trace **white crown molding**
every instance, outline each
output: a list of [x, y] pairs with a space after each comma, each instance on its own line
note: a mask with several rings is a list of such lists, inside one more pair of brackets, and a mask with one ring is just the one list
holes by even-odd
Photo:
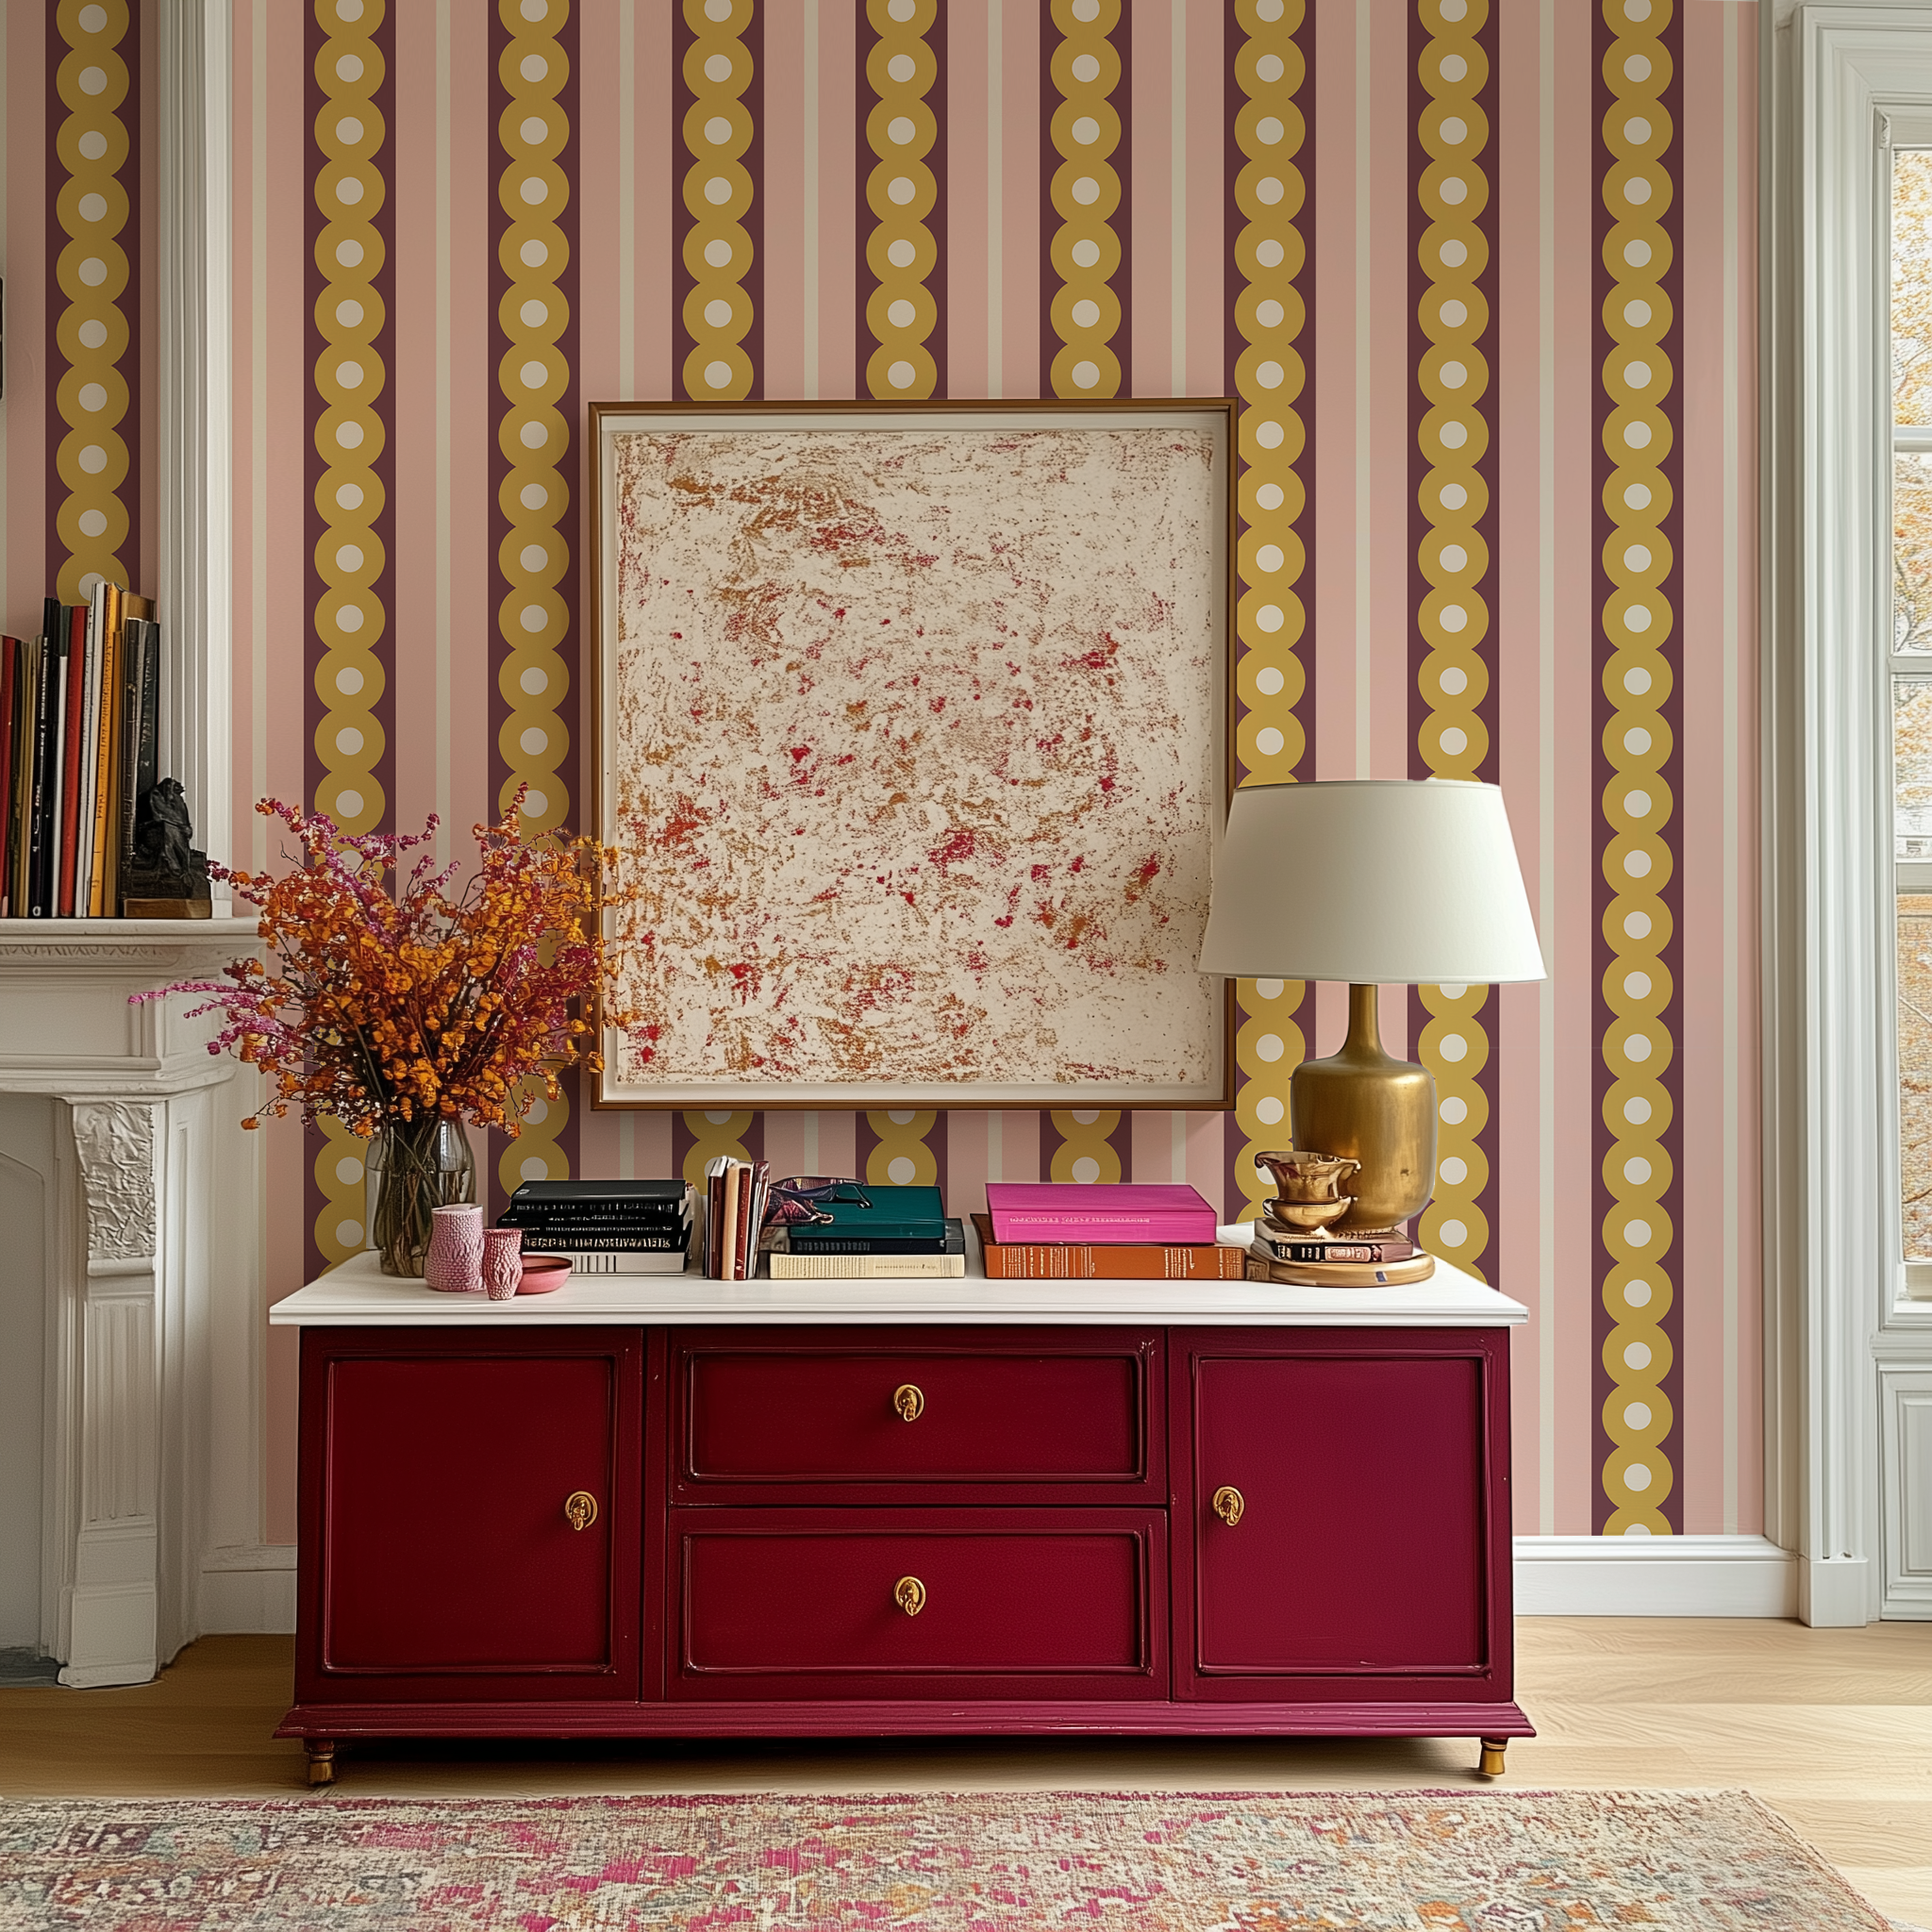
[[1520, 1616], [1605, 1616], [1790, 1618], [1798, 1611], [1798, 1558], [1760, 1536], [1736, 1535], [1641, 1538], [1579, 1536], [1517, 1537], [1514, 1541], [1515, 1612]]

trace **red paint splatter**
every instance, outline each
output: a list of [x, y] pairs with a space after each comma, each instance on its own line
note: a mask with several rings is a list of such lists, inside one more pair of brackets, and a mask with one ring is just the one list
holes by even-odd
[[1161, 870], [1158, 856], [1150, 856], [1136, 869], [1124, 890], [1124, 898], [1131, 904], [1139, 899]]

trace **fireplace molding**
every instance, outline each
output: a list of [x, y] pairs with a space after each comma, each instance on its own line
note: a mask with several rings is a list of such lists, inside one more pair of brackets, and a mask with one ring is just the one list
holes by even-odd
[[[0, 1091], [54, 1100], [54, 1209], [45, 1279], [47, 1348], [42, 1515], [42, 1647], [62, 1663], [61, 1682], [81, 1688], [143, 1682], [197, 1633], [204, 1557], [213, 1530], [215, 1461], [230, 1459], [238, 1407], [249, 1439], [242, 1460], [253, 1472], [259, 1341], [261, 1192], [255, 1152], [238, 1127], [248, 1104], [230, 1057], [209, 1055], [210, 1021], [187, 1019], [192, 996], [133, 1006], [129, 996], [184, 978], [205, 978], [258, 943], [253, 919], [204, 921], [0, 921]], [[241, 1349], [251, 1387], [215, 1389], [214, 1363], [234, 1364]]]

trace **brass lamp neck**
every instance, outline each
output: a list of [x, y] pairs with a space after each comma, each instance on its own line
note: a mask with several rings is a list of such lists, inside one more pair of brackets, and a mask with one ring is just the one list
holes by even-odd
[[1349, 1025], [1343, 1051], [1352, 1057], [1380, 1058], [1383, 1052], [1379, 1037], [1379, 985], [1351, 984], [1349, 991]]

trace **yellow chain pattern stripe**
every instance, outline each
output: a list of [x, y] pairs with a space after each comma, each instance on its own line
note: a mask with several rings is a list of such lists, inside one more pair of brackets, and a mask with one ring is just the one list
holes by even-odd
[[1052, 0], [1052, 20], [1061, 36], [1049, 62], [1053, 83], [1061, 98], [1051, 118], [1050, 138], [1062, 159], [1052, 177], [1049, 199], [1061, 223], [1051, 240], [1050, 260], [1061, 284], [1052, 296], [1049, 320], [1061, 343], [1050, 365], [1051, 392], [1061, 397], [1113, 397], [1121, 391], [1124, 371], [1110, 344], [1122, 323], [1121, 302], [1111, 284], [1122, 263], [1121, 241], [1110, 224], [1122, 199], [1121, 178], [1108, 158], [1120, 145], [1123, 128], [1111, 97], [1121, 81], [1120, 58], [1108, 37], [1122, 18], [1120, 0]]
[[377, 160], [388, 134], [374, 97], [384, 76], [384, 57], [374, 37], [385, 15], [384, 0], [316, 0], [316, 19], [328, 35], [318, 54], [315, 72], [324, 98], [313, 130], [320, 158], [313, 192], [322, 223], [315, 254], [323, 283], [314, 316], [322, 345], [313, 371], [320, 409], [313, 433], [324, 469], [315, 499], [323, 529], [313, 558], [322, 587], [313, 616], [323, 652], [314, 675], [323, 711], [314, 741], [322, 775], [315, 788], [314, 807], [349, 833], [375, 831], [386, 814], [387, 801], [375, 769], [386, 748], [375, 708], [387, 681], [376, 648], [386, 630], [387, 613], [375, 588], [387, 560], [375, 525], [384, 507], [383, 486], [375, 469], [386, 443], [386, 424], [376, 406], [387, 390], [387, 372], [376, 343], [386, 318], [375, 282], [386, 257], [376, 222], [388, 191]]
[[712, 1158], [727, 1156], [745, 1162], [751, 1158], [743, 1138], [750, 1130], [755, 1116], [751, 1110], [684, 1111], [683, 1122], [694, 1139], [683, 1163], [681, 1178], [704, 1190], [705, 1168]]
[[[1307, 186], [1298, 162], [1307, 135], [1298, 100], [1307, 79], [1305, 55], [1293, 37], [1305, 19], [1304, 0], [1239, 0], [1233, 11], [1244, 37], [1233, 68], [1242, 98], [1234, 116], [1234, 138], [1243, 160], [1232, 189], [1243, 223], [1234, 244], [1242, 283], [1233, 314], [1244, 345], [1236, 360], [1234, 388], [1242, 404], [1238, 427], [1241, 596], [1235, 613], [1238, 642], [1237, 689], [1244, 709], [1236, 747], [1248, 774], [1263, 783], [1294, 777], [1307, 746], [1296, 708], [1306, 691], [1306, 671], [1297, 650], [1306, 633], [1306, 609], [1297, 591], [1307, 563], [1295, 525], [1307, 504], [1299, 465], [1307, 437], [1299, 405], [1307, 372], [1298, 346], [1308, 325], [1295, 282], [1304, 266], [1307, 241], [1297, 225]], [[1256, 1148], [1281, 1146], [1288, 1137], [1289, 1079], [1307, 1050], [1296, 1018], [1305, 990], [1300, 981], [1243, 980], [1235, 989], [1243, 1014], [1234, 1044], [1240, 1076], [1235, 1121], [1246, 1142], [1234, 1176], [1246, 1200], [1239, 1218], [1253, 1218], [1271, 1187], [1251, 1164]]]
[[926, 344], [939, 320], [937, 303], [925, 281], [938, 263], [938, 243], [926, 222], [937, 202], [937, 180], [926, 160], [938, 139], [938, 120], [926, 98], [938, 76], [938, 60], [925, 37], [938, 22], [937, 0], [868, 0], [866, 16], [878, 37], [867, 57], [866, 74], [877, 100], [867, 120], [867, 142], [877, 159], [867, 179], [866, 196], [874, 223], [865, 243], [867, 264], [876, 283], [867, 303], [866, 325], [877, 344], [866, 364], [868, 392], [878, 398], [926, 398], [936, 393], [938, 367]]
[[[385, 446], [386, 424], [376, 406], [387, 391], [387, 371], [376, 343], [387, 317], [375, 284], [386, 256], [376, 223], [388, 188], [378, 162], [388, 133], [375, 98], [385, 74], [384, 54], [374, 39], [385, 17], [385, 0], [314, 0], [316, 20], [325, 35], [314, 70], [324, 100], [312, 128], [319, 159], [312, 192], [322, 222], [315, 251], [322, 285], [313, 316], [322, 344], [312, 373], [320, 406], [313, 434], [323, 469], [314, 499], [322, 528], [313, 558], [321, 586], [312, 619], [322, 652], [313, 674], [322, 713], [313, 741], [322, 774], [315, 787], [314, 808], [350, 833], [373, 831], [381, 824], [388, 804], [376, 769], [384, 751], [383, 727], [375, 711], [387, 685], [378, 647], [388, 618], [376, 588], [387, 559], [375, 527], [386, 502], [376, 466]], [[336, 1266], [364, 1247], [366, 1143], [332, 1121], [325, 1121], [313, 1170], [324, 1201], [312, 1227], [316, 1249], [326, 1267]]]
[[1604, 0], [1605, 18], [1616, 36], [1603, 67], [1612, 99], [1601, 131], [1609, 158], [1601, 189], [1610, 223], [1604, 257], [1612, 283], [1602, 315], [1611, 343], [1604, 363], [1604, 447], [1614, 468], [1603, 497], [1613, 529], [1602, 558], [1611, 588], [1601, 617], [1609, 650], [1603, 685], [1613, 712], [1603, 743], [1611, 774], [1601, 803], [1609, 836], [1601, 861], [1612, 895], [1603, 928], [1612, 957], [1601, 987], [1608, 1014], [1601, 1052], [1610, 1076], [1603, 1111], [1612, 1142], [1602, 1170], [1611, 1202], [1601, 1230], [1609, 1263], [1602, 1296], [1613, 1324], [1603, 1350], [1611, 1387], [1601, 1420], [1612, 1446], [1602, 1469], [1603, 1491], [1613, 1507], [1603, 1533], [1671, 1533], [1663, 1509], [1675, 1477], [1662, 1446], [1674, 1421], [1661, 1386], [1673, 1354], [1661, 1323], [1673, 1305], [1674, 1286], [1663, 1264], [1675, 1232], [1661, 1198], [1673, 1176], [1661, 1138], [1672, 1117], [1663, 1077], [1674, 1050], [1664, 1016], [1674, 991], [1661, 955], [1673, 929], [1663, 895], [1674, 860], [1663, 835], [1674, 808], [1662, 770], [1672, 745], [1661, 708], [1673, 686], [1664, 648], [1674, 614], [1661, 589], [1673, 562], [1660, 525], [1672, 503], [1662, 465], [1672, 447], [1673, 423], [1662, 408], [1675, 378], [1662, 342], [1673, 319], [1660, 280], [1672, 262], [1672, 242], [1663, 225], [1674, 186], [1663, 160], [1674, 133], [1659, 97], [1673, 72], [1662, 36], [1673, 16], [1673, 0]]
[[129, 91], [130, 74], [119, 50], [130, 25], [125, 0], [62, 0], [55, 15], [58, 32], [67, 48], [57, 70], [56, 92], [66, 112], [56, 133], [56, 151], [66, 178], [58, 189], [55, 212], [66, 241], [55, 264], [55, 281], [66, 304], [55, 325], [55, 347], [66, 368], [56, 385], [55, 403], [66, 430], [56, 451], [56, 470], [66, 493], [56, 510], [55, 530], [68, 554], [57, 575], [57, 595], [65, 604], [85, 603], [100, 580], [130, 585], [121, 552], [130, 534], [130, 516], [119, 493], [129, 470], [129, 450], [119, 430], [130, 408], [129, 385], [121, 369], [132, 334], [120, 302], [129, 280], [129, 263], [119, 240], [132, 213], [126, 190], [117, 177], [129, 157], [129, 135], [119, 110]]
[[1053, 1182], [1116, 1183], [1124, 1179], [1119, 1155], [1108, 1139], [1118, 1129], [1123, 1116], [1120, 1109], [1052, 1110], [1051, 1121], [1062, 1139], [1051, 1157], [1049, 1177]]
[[507, 1194], [523, 1182], [570, 1178], [570, 1166], [566, 1152], [556, 1143], [571, 1117], [571, 1104], [567, 1090], [555, 1100], [543, 1095], [541, 1079], [530, 1079], [521, 1084], [525, 1101], [521, 1134], [515, 1139], [503, 1138], [497, 1158], [498, 1181]]
[[[499, 120], [499, 203], [507, 219], [498, 255], [508, 282], [497, 317], [508, 343], [497, 368], [503, 404], [497, 440], [508, 466], [498, 498], [508, 525], [497, 558], [506, 587], [497, 616], [504, 646], [497, 680], [508, 709], [497, 741], [507, 772], [499, 794], [499, 811], [526, 785], [521, 822], [528, 837], [567, 824], [574, 803], [560, 767], [570, 753], [570, 731], [564, 708], [570, 672], [560, 650], [568, 632], [569, 609], [558, 588], [571, 569], [571, 548], [561, 525], [569, 508], [572, 425], [558, 406], [569, 388], [570, 371], [558, 343], [571, 318], [558, 281], [568, 264], [568, 242], [559, 221], [569, 202], [569, 181], [558, 161], [572, 132], [557, 97], [569, 76], [568, 56], [558, 38], [568, 17], [569, 0], [499, 0], [499, 14], [510, 36], [497, 69], [508, 99]], [[499, 1158], [532, 1160], [530, 1116], [524, 1134]]]
[[937, 1109], [868, 1110], [866, 1120], [878, 1141], [868, 1156], [864, 1179], [875, 1185], [941, 1185], [936, 1152], [924, 1141], [939, 1118]]
[[681, 370], [685, 393], [692, 399], [736, 400], [748, 395], [756, 375], [742, 341], [754, 320], [751, 297], [741, 284], [753, 262], [753, 245], [742, 220], [752, 206], [755, 183], [741, 158], [753, 140], [752, 116], [741, 98], [753, 78], [753, 56], [741, 38], [753, 20], [753, 0], [683, 0], [684, 17], [694, 37], [683, 62], [683, 76], [693, 97], [681, 130], [691, 160], [682, 183], [685, 206], [692, 220], [683, 242], [683, 263], [693, 279], [683, 307], [683, 323], [693, 342]]
[[[1479, 97], [1489, 78], [1488, 56], [1477, 36], [1489, 18], [1489, 0], [1418, 0], [1418, 22], [1429, 38], [1417, 65], [1426, 101], [1418, 117], [1417, 141], [1427, 159], [1416, 183], [1417, 205], [1428, 223], [1418, 242], [1418, 264], [1428, 284], [1419, 302], [1418, 322], [1429, 343], [1415, 373], [1424, 409], [1417, 429], [1419, 452], [1429, 466], [1417, 500], [1428, 528], [1420, 544], [1417, 566], [1429, 588], [1416, 610], [1418, 632], [1429, 650], [1419, 670], [1418, 689], [1428, 711], [1418, 731], [1417, 753], [1431, 776], [1477, 779], [1490, 747], [1478, 707], [1489, 691], [1490, 610], [1481, 591], [1491, 561], [1478, 524], [1490, 505], [1479, 465], [1490, 445], [1490, 428], [1482, 407], [1491, 374], [1479, 345], [1491, 319], [1479, 281], [1490, 260], [1481, 219], [1490, 202], [1490, 181], [1480, 158], [1488, 152], [1490, 129]], [[1479, 1201], [1491, 1176], [1478, 1138], [1489, 1123], [1488, 1100], [1479, 1082], [1491, 1049], [1481, 1016], [1490, 990], [1423, 986], [1417, 995], [1427, 1014], [1415, 1049], [1435, 1078], [1439, 1105], [1438, 1162], [1432, 1203], [1420, 1220], [1419, 1240], [1432, 1251], [1476, 1273], [1491, 1233]]]

